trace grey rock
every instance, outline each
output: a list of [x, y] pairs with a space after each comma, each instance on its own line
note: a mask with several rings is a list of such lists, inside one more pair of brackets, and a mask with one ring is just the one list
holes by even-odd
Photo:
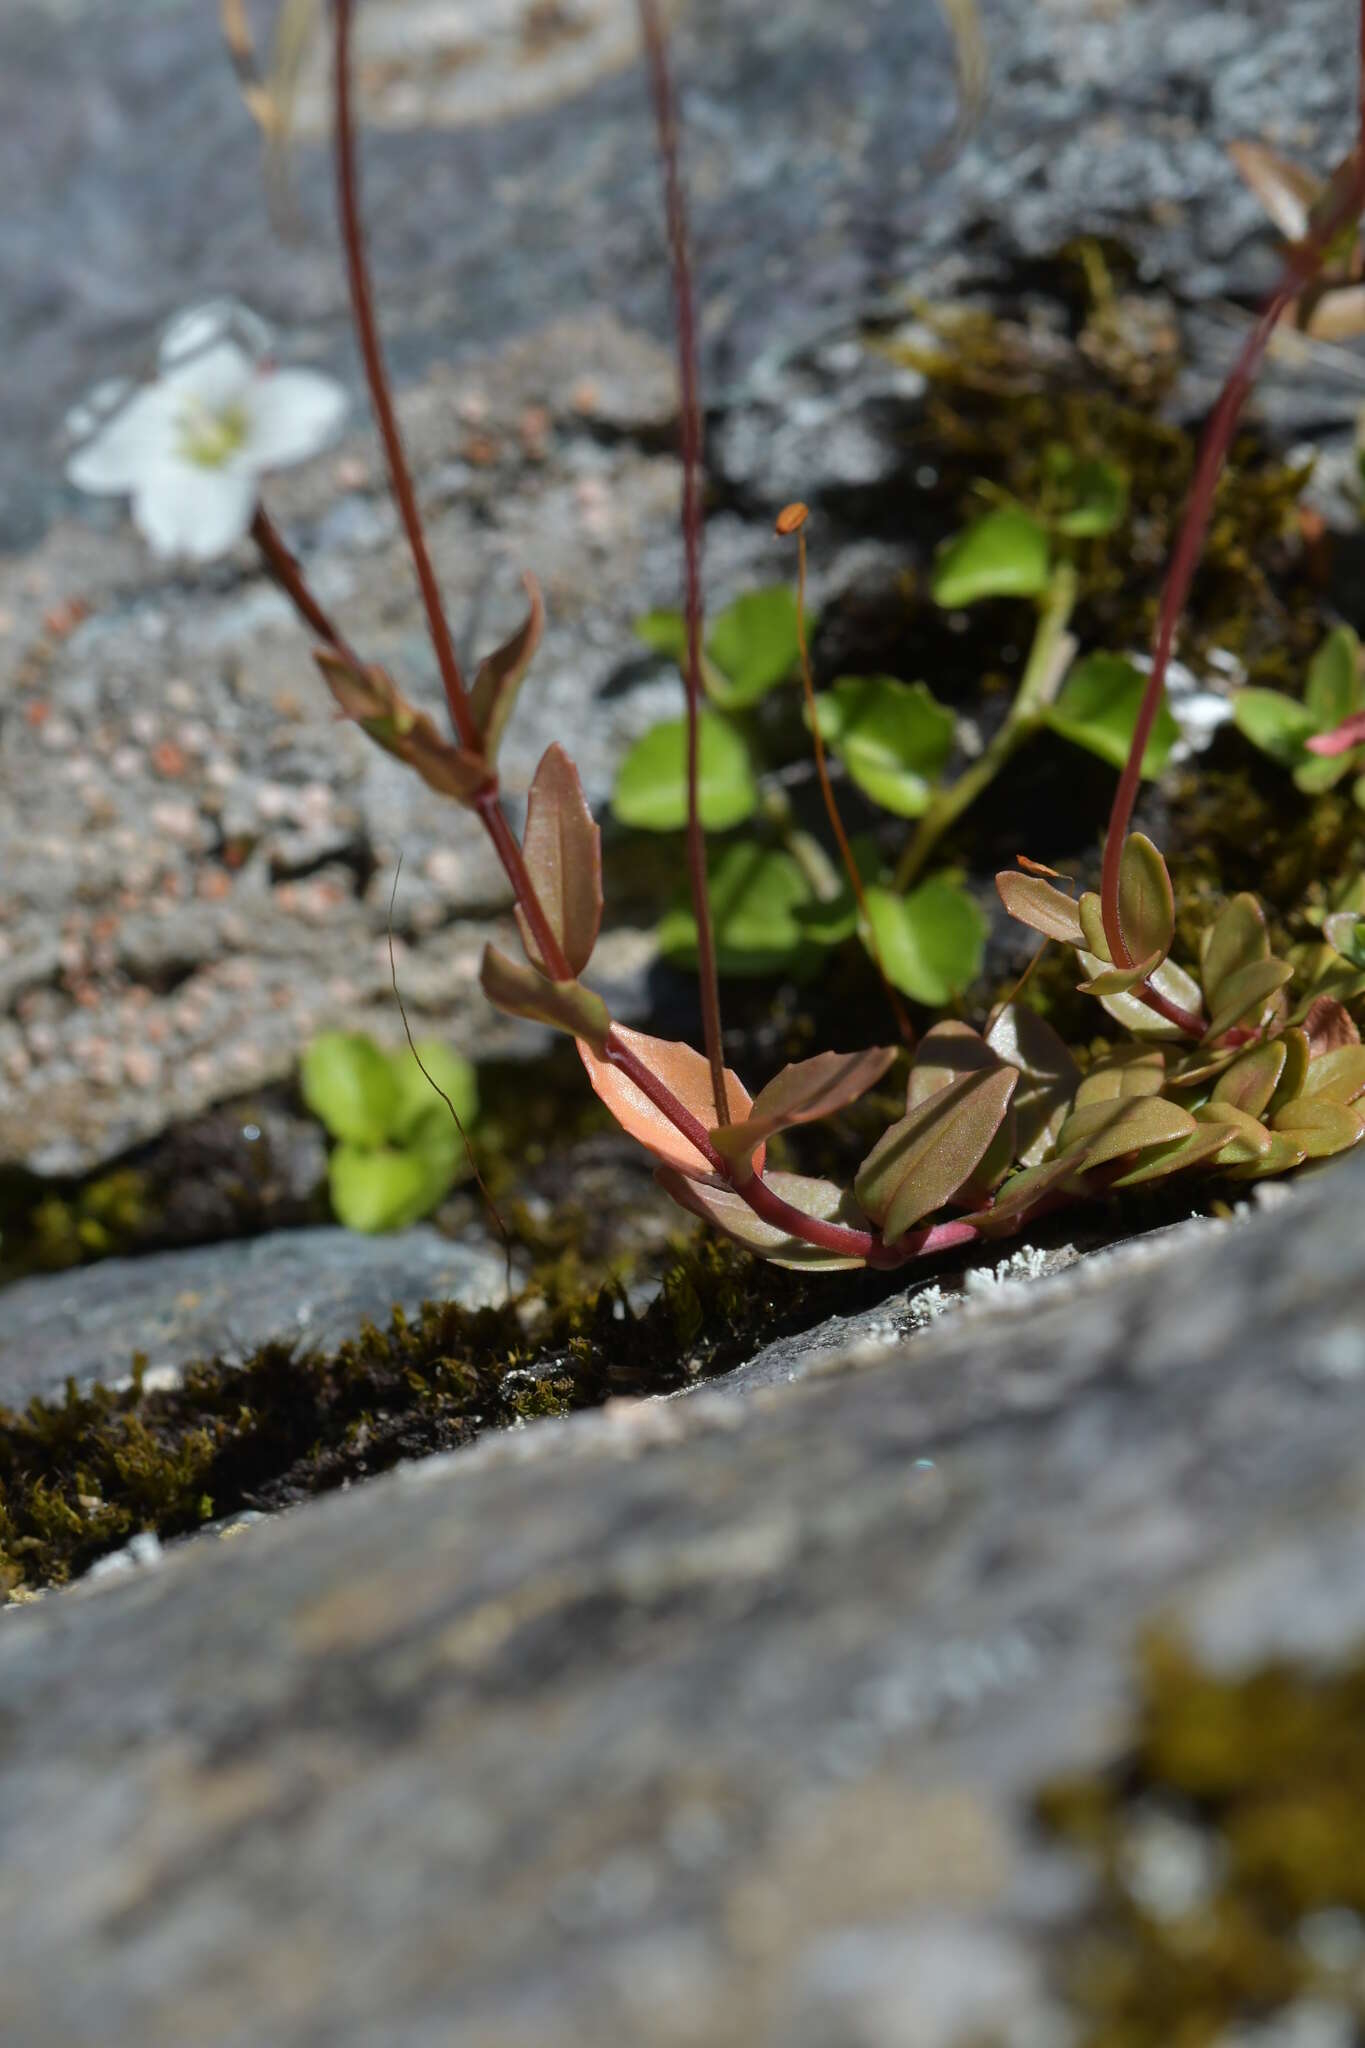
[[504, 1297], [505, 1268], [501, 1253], [477, 1243], [456, 1243], [427, 1225], [376, 1238], [330, 1227], [273, 1232], [248, 1240], [112, 1260], [68, 1273], [25, 1279], [6, 1289], [0, 1331], [0, 1405], [21, 1406], [32, 1397], [59, 1395], [67, 1380], [116, 1384], [129, 1374], [136, 1353], [162, 1382], [196, 1359], [238, 1360], [268, 1340], [294, 1341], [301, 1350], [334, 1346], [354, 1335], [364, 1319], [385, 1325], [395, 1304], [414, 1311], [424, 1299], [456, 1299], [472, 1307]]
[[750, 1399], [631, 1404], [503, 1437], [4, 1617], [0, 1629], [0, 2032], [18, 2048], [408, 2044], [564, 2048], [619, 2042], [945, 2048], [996, 2023], [1008, 2043], [1067, 2038], [1049, 1967], [1079, 1887], [1027, 1824], [1039, 1777], [1104, 1762], [1123, 1745], [1135, 1632], [1160, 1615], [1222, 1669], [1275, 1653], [1332, 1660], [1365, 1634], [1365, 1337], [1357, 1279], [1365, 1161], [1307, 1182], [1280, 1206], [1077, 1288], [1067, 1273], [845, 1367]]

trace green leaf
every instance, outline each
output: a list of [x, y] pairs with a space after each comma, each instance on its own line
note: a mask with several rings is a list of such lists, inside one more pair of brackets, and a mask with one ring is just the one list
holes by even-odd
[[1290, 964], [1271, 958], [1252, 961], [1220, 981], [1216, 1001], [1210, 1000], [1212, 1015], [1204, 1036], [1206, 1042], [1212, 1042], [1245, 1019], [1256, 1025], [1269, 998], [1293, 976]]
[[363, 1146], [378, 1146], [393, 1132], [402, 1097], [397, 1072], [387, 1055], [366, 1035], [332, 1031], [320, 1034], [310, 1045], [301, 1063], [301, 1085], [305, 1103], [333, 1137]]
[[432, 1212], [453, 1184], [454, 1170], [451, 1161], [435, 1161], [419, 1149], [368, 1149], [344, 1143], [334, 1150], [329, 1161], [329, 1185], [334, 1213], [348, 1229], [369, 1233], [397, 1230]]
[[1099, 458], [1077, 462], [1066, 475], [1066, 489], [1071, 503], [1052, 523], [1057, 530], [1071, 537], [1087, 538], [1107, 535], [1120, 525], [1127, 512], [1129, 488], [1128, 473], [1117, 463]]
[[716, 702], [725, 710], [749, 707], [792, 673], [799, 659], [798, 615], [795, 592], [784, 584], [744, 594], [717, 616], [707, 640], [707, 653], [717, 673], [707, 685]]
[[942, 1008], [972, 983], [981, 969], [988, 927], [986, 918], [972, 898], [944, 873], [930, 878], [904, 898], [881, 886], [866, 891], [868, 911], [883, 969], [891, 983], [913, 999], [932, 1008]]
[[1063, 1152], [1077, 1145], [1085, 1147], [1087, 1170], [1148, 1146], [1168, 1143], [1191, 1134], [1196, 1125], [1189, 1113], [1158, 1095], [1124, 1096], [1094, 1103], [1072, 1112], [1059, 1133], [1059, 1147]]
[[[723, 848], [708, 863], [708, 887], [719, 972], [732, 976], [763, 975], [790, 969], [799, 973], [812, 969], [820, 955], [800, 915], [815, 900], [808, 880], [792, 856], [748, 841]], [[657, 929], [661, 955], [672, 964], [695, 968], [697, 956], [697, 929], [690, 901], [682, 900], [666, 913]]]
[[1356, 633], [1349, 627], [1343, 626], [1328, 634], [1310, 662], [1305, 693], [1305, 707], [1312, 716], [1318, 733], [1331, 731], [1361, 707], [1360, 649]]
[[1243, 1054], [1218, 1077], [1212, 1092], [1211, 1101], [1230, 1103], [1252, 1117], [1260, 1118], [1269, 1107], [1285, 1069], [1289, 1050], [1284, 1039], [1271, 1039], [1258, 1044]]
[[[1148, 679], [1123, 657], [1097, 652], [1076, 663], [1070, 671], [1056, 701], [1046, 715], [1046, 723], [1062, 737], [1093, 752], [1119, 770], [1125, 763]], [[1167, 703], [1161, 703], [1142, 761], [1142, 776], [1152, 779], [1161, 772], [1180, 731]]]
[[954, 719], [921, 681], [910, 685], [886, 676], [842, 677], [817, 699], [816, 712], [821, 735], [839, 754], [854, 781], [881, 807], [903, 817], [919, 817], [928, 806], [934, 783], [947, 761], [954, 735]]
[[1097, 1103], [1144, 1097], [1160, 1094], [1165, 1082], [1165, 1058], [1159, 1047], [1146, 1047], [1137, 1042], [1117, 1047], [1088, 1071], [1074, 1091], [1074, 1106], [1078, 1109]]
[[1353, 911], [1332, 912], [1323, 922], [1323, 935], [1328, 944], [1354, 966], [1365, 969], [1365, 918]]
[[[614, 814], [625, 825], [653, 831], [680, 830], [687, 822], [688, 799], [686, 770], [687, 728], [685, 719], [664, 721], [647, 731], [628, 752], [620, 766], [612, 803]], [[742, 736], [726, 719], [703, 711], [700, 718], [699, 749], [699, 811], [704, 828], [720, 832], [744, 821], [755, 809], [757, 794], [748, 749]]]
[[1301, 1092], [1304, 1097], [1327, 1097], [1343, 1103], [1351, 1102], [1365, 1091], [1365, 1045], [1347, 1044], [1321, 1054], [1311, 1059]]
[[1217, 1008], [1223, 986], [1231, 976], [1252, 963], [1269, 957], [1269, 940], [1264, 914], [1257, 899], [1248, 892], [1240, 892], [1224, 904], [1211, 926], [1206, 927], [1200, 938], [1201, 976], [1205, 996], [1210, 1006]]
[[686, 625], [682, 613], [674, 610], [655, 610], [640, 616], [634, 623], [634, 630], [638, 638], [656, 653], [673, 658], [681, 665], [686, 657]]
[[1319, 795], [1336, 786], [1357, 764], [1357, 750], [1352, 749], [1338, 755], [1321, 755], [1306, 751], [1292, 770], [1292, 778], [1296, 787], [1305, 795]]
[[885, 1239], [892, 1243], [950, 1199], [971, 1179], [1004, 1120], [1018, 1077], [1014, 1070], [1001, 1066], [992, 1071], [970, 1074], [933, 1094], [888, 1130], [864, 1160], [855, 1179], [855, 1195], [867, 1213], [882, 1224]]
[[[1104, 1010], [1134, 1036], [1152, 1039], [1183, 1039], [1182, 1028], [1149, 1008], [1134, 994], [1120, 992], [1102, 995], [1099, 999]], [[1196, 1018], [1201, 1014], [1200, 986], [1176, 963], [1168, 957], [1150, 977], [1151, 988]], [[1102, 972], [1106, 964], [1097, 955], [1083, 951], [1078, 956], [1082, 966], [1091, 978]]]
[[1237, 691], [1233, 699], [1234, 720], [1238, 728], [1253, 745], [1283, 766], [1291, 768], [1303, 762], [1306, 740], [1318, 730], [1317, 720], [1306, 705], [1279, 692], [1261, 688], [1248, 688]]
[[1137, 1164], [1108, 1184], [1112, 1188], [1127, 1188], [1163, 1179], [1209, 1161], [1226, 1146], [1227, 1136], [1224, 1130], [1202, 1126], [1187, 1135], [1144, 1150]]
[[1365, 1133], [1365, 1121], [1355, 1109], [1329, 1096], [1311, 1095], [1291, 1102], [1274, 1115], [1274, 1131], [1290, 1138], [1308, 1158], [1329, 1157], [1353, 1147]]
[[934, 601], [943, 608], [955, 609], [988, 597], [1040, 595], [1049, 578], [1049, 544], [1046, 529], [1020, 508], [1010, 506], [990, 512], [967, 527], [940, 550], [934, 568], [931, 588]]
[[[405, 1144], [419, 1142], [418, 1133], [434, 1112], [455, 1143], [459, 1142], [447, 1106], [423, 1073], [410, 1049], [405, 1046], [393, 1055], [398, 1098], [391, 1129], [393, 1135]], [[423, 1066], [453, 1106], [466, 1131], [477, 1118], [479, 1103], [477, 1073], [472, 1064], [440, 1040], [417, 1040], [417, 1051]]]
[[1134, 832], [1125, 839], [1121, 853], [1118, 889], [1119, 926], [1132, 960], [1145, 960], [1154, 953], [1164, 960], [1173, 942], [1175, 921], [1173, 888], [1164, 860], [1153, 842], [1143, 834]]

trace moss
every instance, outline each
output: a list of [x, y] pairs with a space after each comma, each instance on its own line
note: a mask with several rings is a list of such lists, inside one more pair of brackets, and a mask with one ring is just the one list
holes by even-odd
[[285, 1342], [264, 1345], [237, 1368], [216, 1361], [192, 1366], [176, 1388], [148, 1391], [140, 1369], [124, 1391], [68, 1389], [61, 1401], [35, 1401], [22, 1413], [0, 1409], [0, 1586], [14, 1594], [63, 1582], [144, 1529], [168, 1539], [240, 1510], [278, 1508], [384, 1469], [400, 1460], [466, 1444], [482, 1431], [599, 1405], [609, 1397], [664, 1392], [731, 1365], [781, 1330], [880, 1296], [895, 1286], [891, 1275], [813, 1280], [761, 1264], [723, 1243], [704, 1238], [674, 1250], [652, 1305], [637, 1314], [615, 1284], [567, 1293], [542, 1285], [505, 1307], [476, 1310], [431, 1302], [411, 1318], [396, 1311], [386, 1331], [369, 1326], [334, 1353], [300, 1355]]
[[[1357, 2026], [1365, 2019], [1361, 1985], [1343, 1984], [1300, 1938], [1303, 1917], [1330, 1908], [1365, 1915], [1365, 1861], [1360, 1854], [1360, 1816], [1365, 1807], [1365, 1653], [1332, 1675], [1275, 1662], [1233, 1679], [1203, 1671], [1181, 1644], [1161, 1636], [1145, 1647], [1138, 1728], [1127, 1756], [1102, 1776], [1054, 1781], [1038, 1797], [1038, 1815], [1049, 1833], [1083, 1852], [1096, 1866], [1098, 1882], [1092, 1905], [1065, 1945], [1063, 1979], [1079, 2018], [1081, 2048], [1202, 2048], [1306, 1995], [1322, 1995], [1354, 2007]], [[1130, 1887], [1125, 1846], [1155, 1809], [1200, 1832], [1212, 1879], [1206, 1890], [1171, 1912], [1155, 1912]]]

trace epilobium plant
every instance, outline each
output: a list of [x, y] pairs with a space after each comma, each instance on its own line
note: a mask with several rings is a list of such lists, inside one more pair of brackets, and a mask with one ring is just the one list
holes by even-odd
[[[525, 624], [466, 681], [450, 635], [397, 424], [373, 307], [361, 225], [350, 75], [351, 0], [332, 0], [338, 196], [355, 327], [397, 506], [413, 559], [452, 726], [450, 739], [350, 645], [316, 601], [262, 506], [245, 508], [253, 537], [315, 639], [317, 664], [339, 709], [434, 788], [474, 813], [494, 844], [514, 894], [523, 960], [486, 948], [481, 983], [494, 1005], [573, 1036], [592, 1086], [620, 1125], [655, 1156], [659, 1181], [677, 1201], [762, 1255], [785, 1264], [887, 1266], [1017, 1228], [1046, 1205], [1196, 1167], [1250, 1174], [1278, 1171], [1359, 1141], [1365, 1121], [1352, 1105], [1365, 1091], [1365, 1050], [1339, 996], [1309, 989], [1296, 1008], [1285, 991], [1293, 968], [1271, 956], [1263, 916], [1251, 897], [1234, 898], [1202, 938], [1197, 977], [1170, 960], [1175, 903], [1158, 850], [1129, 827], [1140, 778], [1160, 737], [1165, 673], [1232, 429], [1277, 321], [1308, 288], [1365, 205], [1365, 139], [1332, 178], [1209, 421], [1162, 605], [1148, 680], [1093, 671], [1069, 704], [1061, 683], [1070, 595], [1044, 524], [1008, 506], [947, 549], [938, 569], [943, 601], [961, 604], [1002, 586], [1040, 601], [1039, 635], [1013, 717], [1061, 716], [1061, 728], [1116, 759], [1114, 697], [1125, 693], [1123, 769], [1106, 840], [1101, 889], [1076, 901], [1034, 865], [999, 879], [1006, 906], [1044, 935], [1076, 948], [1087, 987], [1129, 1036], [1083, 1071], [1051, 1028], [1018, 1001], [1000, 1008], [981, 1035], [958, 1021], [936, 1024], [916, 1048], [902, 1113], [867, 1153], [850, 1187], [767, 1168], [767, 1142], [784, 1129], [838, 1113], [884, 1077], [895, 1055], [891, 1047], [822, 1053], [787, 1068], [753, 1097], [724, 1065], [703, 816], [708, 740], [701, 576], [701, 427], [691, 283], [674, 102], [662, 26], [654, 0], [638, 0], [663, 170], [680, 367], [685, 591], [681, 643], [687, 725], [669, 744], [684, 763], [684, 818], [705, 1050], [624, 1028], [585, 981], [603, 913], [600, 837], [568, 753], [552, 744], [536, 771], [520, 842], [500, 805], [497, 751], [541, 634], [541, 604], [532, 580]], [[894, 980], [898, 959], [845, 836], [824, 764], [823, 737], [855, 754], [858, 723], [836, 699], [833, 720], [816, 706], [804, 639], [804, 507], [790, 507], [778, 524], [798, 542], [797, 653], [830, 823], [884, 977]], [[1052, 523], [1111, 519], [1119, 482], [1059, 473]]]

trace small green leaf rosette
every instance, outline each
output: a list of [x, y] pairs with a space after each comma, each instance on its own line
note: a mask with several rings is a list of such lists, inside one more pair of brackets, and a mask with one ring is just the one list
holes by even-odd
[[472, 1066], [440, 1041], [418, 1041], [421, 1065], [407, 1046], [389, 1055], [362, 1033], [326, 1032], [313, 1041], [302, 1061], [301, 1084], [305, 1102], [337, 1142], [329, 1158], [329, 1186], [334, 1212], [345, 1227], [368, 1233], [396, 1230], [433, 1211], [469, 1166], [451, 1108], [467, 1132], [479, 1113], [477, 1079]]

